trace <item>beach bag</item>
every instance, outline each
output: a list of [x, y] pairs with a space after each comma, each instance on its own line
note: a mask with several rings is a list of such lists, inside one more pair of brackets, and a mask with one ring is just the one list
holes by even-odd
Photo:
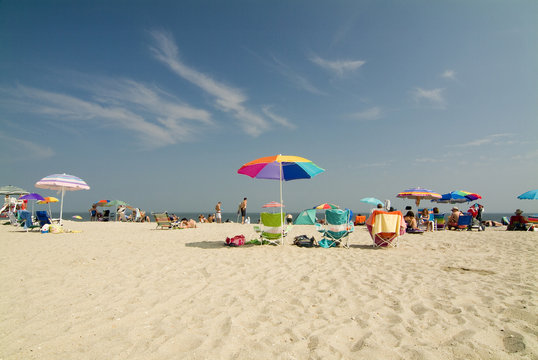
[[294, 238], [293, 244], [298, 246], [301, 247], [313, 247], [314, 245], [314, 237], [309, 238], [305, 235], [299, 235]]
[[242, 235], [237, 235], [231, 238], [227, 237], [225, 241], [225, 245], [234, 247], [241, 246], [245, 244], [245, 239], [244, 235], [240, 234]]

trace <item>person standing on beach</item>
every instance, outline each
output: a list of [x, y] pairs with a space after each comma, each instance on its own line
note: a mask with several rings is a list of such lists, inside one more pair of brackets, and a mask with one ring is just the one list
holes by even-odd
[[241, 214], [242, 218], [242, 222], [240, 223], [244, 224], [245, 222], [246, 213], [247, 205], [247, 198], [246, 196], [240, 204], [239, 207]]
[[219, 201], [215, 207], [216, 213], [216, 222], [218, 223], [222, 223], [222, 215], [221, 202]]

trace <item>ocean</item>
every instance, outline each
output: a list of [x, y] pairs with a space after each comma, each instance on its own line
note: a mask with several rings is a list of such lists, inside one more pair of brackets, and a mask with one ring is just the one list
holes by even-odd
[[[89, 221], [90, 217], [88, 211], [73, 212], [63, 212], [63, 219], [75, 220], [76, 221]], [[505, 217], [510, 218], [513, 214], [513, 212], [508, 213], [489, 213], [485, 212], [483, 215], [483, 220], [491, 220], [501, 222], [502, 218]], [[167, 213], [176, 215], [180, 218], [194, 219], [198, 222], [198, 217], [201, 213], [199, 212], [192, 212], [170, 211]], [[242, 220], [236, 213], [226, 212], [222, 212], [222, 218], [223, 222], [229, 221], [232, 222], [237, 222]], [[250, 217], [250, 223], [256, 223], [259, 221], [259, 212], [247, 212], [247, 217]], [[291, 212], [294, 219], [299, 215], [299, 212]], [[76, 220], [72, 218], [77, 215], [82, 217], [82, 220]], [[58, 217], [59, 213], [53, 211], [53, 217]], [[354, 214], [359, 214], [367, 215], [365, 212], [354, 212]], [[322, 217], [322, 211], [318, 211], [318, 218]], [[203, 213], [203, 215], [207, 218], [210, 213]], [[130, 214], [129, 210], [126, 214]]]

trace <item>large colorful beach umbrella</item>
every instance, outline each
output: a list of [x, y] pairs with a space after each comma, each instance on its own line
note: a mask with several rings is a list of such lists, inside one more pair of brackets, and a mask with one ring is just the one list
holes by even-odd
[[518, 199], [533, 200], [538, 200], [538, 190], [531, 190], [522, 194], [517, 197]]
[[65, 191], [89, 190], [91, 188], [83, 180], [75, 176], [66, 174], [54, 174], [45, 177], [37, 182], [35, 185], [37, 188], [41, 188], [61, 191], [60, 223], [62, 222], [63, 208], [63, 202]]
[[[256, 179], [266, 179], [279, 180], [280, 188], [280, 203], [283, 204], [282, 187], [283, 181], [287, 181], [299, 179], [309, 179], [325, 171], [325, 170], [316, 165], [310, 160], [297, 156], [277, 155], [257, 159], [243, 165], [237, 172], [240, 174], [246, 175]], [[281, 217], [283, 224], [283, 214], [282, 207], [280, 207]]]
[[432, 202], [445, 203], [451, 203], [451, 204], [468, 202], [477, 200], [483, 198], [478, 194], [469, 192], [467, 191], [459, 190], [457, 191], [453, 191], [449, 193], [444, 194], [438, 199], [433, 199]]
[[401, 198], [414, 199], [417, 207], [418, 207], [422, 199], [426, 200], [430, 200], [437, 199], [441, 198], [441, 195], [431, 190], [426, 189], [419, 187], [415, 187], [417, 188], [412, 188], [399, 193], [397, 197]]

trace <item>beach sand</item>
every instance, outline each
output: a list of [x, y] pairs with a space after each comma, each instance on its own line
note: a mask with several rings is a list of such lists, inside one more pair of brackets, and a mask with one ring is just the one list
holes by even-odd
[[537, 232], [510, 232], [489, 228], [484, 232], [441, 232], [403, 236], [397, 249], [372, 249], [369, 235], [364, 227], [357, 227], [351, 238], [352, 248], [300, 248], [289, 244], [298, 234], [317, 235], [313, 226], [294, 226], [285, 246], [247, 246], [232, 248], [223, 246], [225, 237], [243, 233], [248, 240], [256, 237], [251, 225], [227, 224], [200, 224], [198, 229], [175, 230], [155, 230], [155, 224], [66, 222], [66, 228], [83, 231], [79, 233], [48, 234], [22, 232], [11, 226], [0, 226], [0, 359], [506, 359], [538, 359]]

